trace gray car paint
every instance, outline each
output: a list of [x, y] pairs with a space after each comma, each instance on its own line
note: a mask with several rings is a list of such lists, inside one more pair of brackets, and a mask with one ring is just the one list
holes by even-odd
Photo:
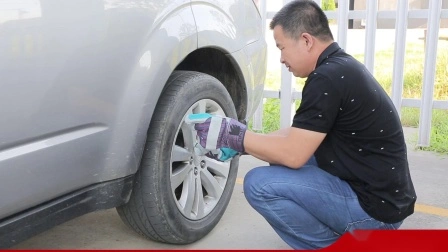
[[0, 219], [9, 216], [88, 185], [123, 177], [136, 172], [144, 146], [146, 131], [159, 96], [167, 79], [179, 63], [189, 54], [199, 48], [206, 47], [219, 48], [237, 63], [244, 78], [247, 95], [247, 118], [253, 113], [260, 100], [265, 73], [266, 60], [265, 56], [266, 46], [252, 1], [243, 0], [221, 1], [75, 0], [1, 0], [0, 8]]

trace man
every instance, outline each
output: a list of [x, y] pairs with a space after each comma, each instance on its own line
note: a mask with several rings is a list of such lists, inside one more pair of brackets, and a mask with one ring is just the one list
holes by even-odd
[[202, 147], [210, 146], [210, 139], [214, 139], [216, 149], [230, 148], [241, 153], [245, 152], [271, 164], [270, 166], [253, 168], [246, 176], [244, 182], [244, 192], [248, 201], [269, 223], [284, 241], [295, 249], [313, 249], [325, 247], [333, 243], [345, 232], [357, 229], [397, 229], [405, 218], [413, 213], [416, 196], [408, 167], [407, 152], [400, 120], [392, 102], [386, 93], [364, 66], [342, 50], [333, 39], [326, 16], [314, 1], [298, 0], [285, 5], [273, 18], [270, 27], [273, 31], [277, 46], [281, 51], [281, 61], [296, 77], [307, 78], [303, 91], [301, 103], [293, 119], [292, 126], [270, 134], [259, 134], [246, 130], [246, 126], [233, 119], [213, 116], [204, 122], [195, 125]]

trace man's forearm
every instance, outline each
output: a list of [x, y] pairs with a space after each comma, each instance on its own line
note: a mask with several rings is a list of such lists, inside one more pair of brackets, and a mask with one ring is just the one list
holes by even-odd
[[325, 134], [301, 129], [295, 128], [286, 128], [267, 135], [255, 133], [250, 131], [246, 131], [244, 142], [245, 151], [251, 155], [269, 163], [272, 163], [286, 166], [294, 169], [299, 168], [305, 164], [314, 153], [319, 145], [325, 137]]
[[303, 165], [306, 161], [301, 162], [297, 162], [297, 157], [291, 153], [291, 150], [288, 150], [287, 136], [277, 135], [269, 135], [259, 134], [247, 131], [244, 139], [245, 151], [251, 155], [266, 162], [278, 164], [293, 168], [298, 168]]

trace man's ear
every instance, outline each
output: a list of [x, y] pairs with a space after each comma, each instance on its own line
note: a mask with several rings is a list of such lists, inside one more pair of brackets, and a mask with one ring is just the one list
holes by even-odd
[[314, 42], [314, 38], [311, 34], [307, 33], [302, 33], [302, 35], [301, 35], [304, 40], [305, 43], [309, 51], [310, 49], [311, 51], [312, 45], [313, 47], [315, 40]]

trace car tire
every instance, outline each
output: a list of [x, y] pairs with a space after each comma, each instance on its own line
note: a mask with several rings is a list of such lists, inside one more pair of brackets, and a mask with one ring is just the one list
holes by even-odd
[[146, 144], [140, 166], [135, 176], [132, 194], [128, 202], [124, 205], [116, 208], [123, 221], [138, 233], [152, 240], [172, 244], [187, 244], [199, 240], [211, 231], [219, 221], [226, 209], [232, 194], [236, 179], [238, 163], [238, 155], [229, 162], [219, 162], [204, 156], [200, 156], [195, 153], [196, 134], [192, 125], [185, 123], [185, 117], [190, 114], [207, 113], [236, 118], [235, 107], [229, 94], [221, 82], [212, 76], [203, 73], [188, 71], [175, 71], [170, 77], [156, 106], [148, 131]]

